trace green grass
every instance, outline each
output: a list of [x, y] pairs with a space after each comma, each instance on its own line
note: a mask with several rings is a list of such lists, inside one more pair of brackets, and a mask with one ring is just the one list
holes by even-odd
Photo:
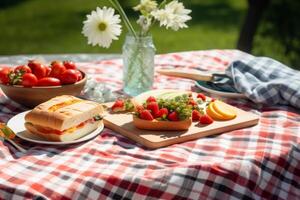
[[[81, 33], [82, 25], [86, 15], [97, 6], [103, 6], [106, 1], [94, 0], [66, 0], [62, 1], [56, 0], [20, 0], [16, 4], [1, 10], [0, 11], [0, 55], [21, 54], [52, 53], [121, 53], [121, 47], [124, 41], [125, 34], [108, 49], [104, 49], [99, 47], [94, 47], [87, 45], [87, 41]], [[157, 50], [157, 53], [163, 53], [181, 51], [215, 49], [230, 49], [235, 48], [241, 24], [247, 8], [247, 1], [223, 0], [204, 1], [196, 0], [184, 1], [186, 6], [193, 10], [192, 15], [193, 19], [189, 24], [189, 28], [175, 32], [161, 28], [157, 26], [152, 29], [152, 33]], [[288, 63], [288, 59], [284, 57], [282, 47], [273, 40], [268, 38], [257, 37], [255, 43], [254, 54], [269, 56], [279, 59]], [[136, 18], [136, 14], [130, 9], [137, 1], [126, 1], [125, 10], [129, 13], [132, 23]], [[278, 49], [274, 52], [274, 46]], [[267, 45], [263, 44], [265, 40]]]

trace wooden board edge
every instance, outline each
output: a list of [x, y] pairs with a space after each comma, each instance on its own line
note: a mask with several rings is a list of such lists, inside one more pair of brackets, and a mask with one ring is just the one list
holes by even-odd
[[[146, 145], [148, 145], [147, 147], [151, 149], [155, 149], [168, 146], [170, 145], [177, 144], [193, 140], [202, 138], [207, 136], [211, 136], [219, 134], [224, 133], [231, 131], [238, 130], [244, 128], [253, 126], [258, 124], [259, 120], [258, 116], [257, 118], [254, 119], [249, 121], [238, 124], [230, 125], [223, 128], [225, 129], [220, 130], [215, 132], [215, 130], [210, 130], [205, 132], [197, 133], [190, 135], [185, 136], [181, 137], [186, 139], [185, 140], [180, 142], [179, 142], [176, 140], [168, 140], [161, 142], [153, 142]], [[234, 130], [230, 127], [235, 126]], [[211, 133], [214, 132], [213, 134]]]
[[[171, 145], [176, 144], [177, 144], [189, 141], [202, 138], [208, 136], [216, 135], [222, 133], [226, 133], [226, 132], [248, 127], [256, 125], [259, 121], [259, 117], [257, 115], [257, 117], [249, 121], [243, 122], [239, 124], [230, 125], [225, 127], [221, 130], [215, 132], [215, 130], [211, 130], [204, 132], [194, 134], [181, 137], [185, 139], [184, 141], [180, 141], [180, 142], [175, 139], [171, 140], [167, 140], [162, 142], [151, 142], [141, 137], [139, 137], [133, 134], [131, 134], [131, 132], [121, 128], [122, 127], [117, 127], [112, 123], [111, 122], [104, 119], [104, 123], [105, 127], [106, 127], [117, 132], [126, 137], [137, 143], [139, 143], [145, 147], [152, 150]], [[234, 130], [232, 127], [235, 126]], [[214, 132], [213, 134], [211, 133]]]
[[124, 129], [122, 127], [116, 126], [112, 123], [109, 121], [105, 119], [103, 120], [104, 122], [104, 126], [124, 136], [128, 138], [137, 143], [139, 143], [144, 146], [146, 147], [150, 146], [146, 144], [150, 143], [150, 144], [152, 143], [148, 142], [149, 141], [141, 137], [136, 136], [135, 134], [131, 134], [131, 132]]

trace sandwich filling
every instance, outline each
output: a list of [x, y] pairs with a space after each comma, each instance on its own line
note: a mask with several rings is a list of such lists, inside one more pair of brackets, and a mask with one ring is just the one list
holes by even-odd
[[80, 99], [70, 99], [72, 100], [68, 100], [58, 104], [56, 104], [48, 108], [48, 111], [51, 112], [55, 112], [55, 111], [64, 107], [66, 107], [79, 102], [80, 102], [84, 101]]
[[46, 134], [52, 134], [61, 135], [65, 134], [72, 133], [77, 130], [83, 128], [88, 124], [92, 124], [98, 122], [96, 121], [102, 120], [102, 117], [99, 115], [97, 115], [92, 118], [85, 121], [73, 127], [71, 127], [65, 130], [59, 130], [53, 129], [49, 127], [46, 127], [31, 123], [32, 122], [27, 122], [25, 123], [29, 124], [35, 128], [35, 129], [41, 133]]

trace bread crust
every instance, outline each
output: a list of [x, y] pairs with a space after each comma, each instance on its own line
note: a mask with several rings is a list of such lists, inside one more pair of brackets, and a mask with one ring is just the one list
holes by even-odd
[[84, 100], [78, 102], [58, 109], [52, 112], [48, 110], [51, 106], [65, 102], [71, 100], [81, 100], [81, 99], [68, 95], [64, 95], [53, 98], [48, 101], [41, 104], [37, 106], [31, 111], [25, 115], [25, 121], [28, 122], [39, 125], [62, 131], [69, 128], [77, 125], [97, 115], [101, 115], [103, 112], [103, 107], [99, 104], [95, 102]]
[[88, 126], [79, 129], [75, 131], [70, 133], [58, 134], [51, 134], [47, 133], [47, 134], [41, 132], [36, 129], [33, 124], [29, 123], [25, 123], [25, 128], [31, 133], [36, 135], [49, 141], [56, 141], [60, 142], [71, 141], [78, 139], [86, 135], [92, 131], [98, 128], [103, 122], [102, 120], [95, 122], [92, 124], [88, 124]]
[[177, 121], [159, 121], [155, 119], [151, 121], [141, 119], [135, 116], [133, 116], [133, 124], [134, 124], [136, 128], [148, 130], [154, 130], [171, 131], [188, 130], [192, 123], [192, 122], [191, 118], [185, 119], [187, 120]]

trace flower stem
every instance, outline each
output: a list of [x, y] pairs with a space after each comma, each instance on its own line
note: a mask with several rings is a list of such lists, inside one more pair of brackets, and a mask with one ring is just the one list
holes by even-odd
[[160, 9], [166, 4], [168, 0], [163, 0], [165, 1], [162, 1], [158, 7], [158, 9]]
[[126, 26], [127, 26], [128, 32], [129, 30], [136, 39], [137, 37], [137, 35], [127, 16], [125, 12], [122, 7], [118, 1], [119, 0], [109, 0], [109, 1], [118, 11], [122, 17], [124, 21]]

